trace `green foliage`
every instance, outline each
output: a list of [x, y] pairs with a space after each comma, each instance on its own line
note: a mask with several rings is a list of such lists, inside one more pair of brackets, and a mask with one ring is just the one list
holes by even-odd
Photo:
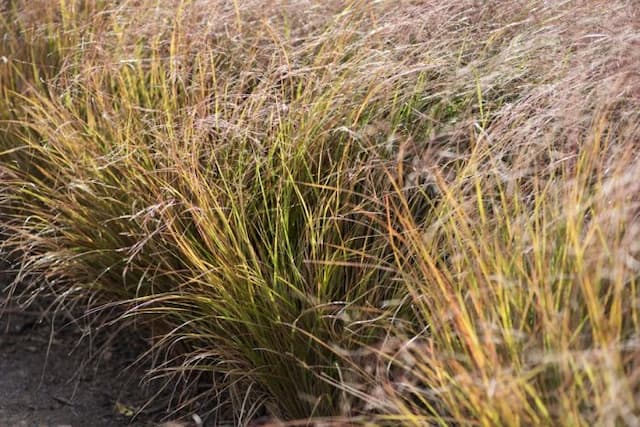
[[[640, 135], [637, 27], [630, 17], [633, 2], [615, 1], [605, 13], [592, 1], [582, 6], [535, 1], [518, 3], [464, 1], [443, 5], [388, 1], [316, 2], [207, 1], [118, 1], [7, 2], [0, 21], [0, 123], [0, 229], [7, 237], [1, 247], [14, 258], [21, 274], [10, 291], [15, 298], [52, 294], [60, 307], [86, 306], [90, 314], [143, 329], [150, 335], [151, 377], [166, 377], [184, 390], [175, 407], [195, 402], [242, 425], [260, 413], [303, 425], [313, 419], [335, 424], [416, 425], [631, 425], [640, 414], [637, 337], [638, 227], [637, 140]], [[602, 34], [599, 23], [607, 22], [612, 34]]]

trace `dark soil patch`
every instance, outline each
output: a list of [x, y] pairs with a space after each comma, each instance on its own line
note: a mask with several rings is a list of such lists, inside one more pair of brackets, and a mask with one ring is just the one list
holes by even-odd
[[139, 387], [138, 380], [143, 375], [142, 368], [128, 369], [137, 357], [135, 346], [129, 342], [123, 345], [115, 344], [97, 355], [91, 355], [88, 340], [80, 340], [80, 332], [71, 327], [56, 327], [53, 335], [51, 319], [41, 319], [36, 312], [21, 312], [10, 309], [0, 320], [0, 426], [143, 426], [152, 425], [153, 414], [142, 414], [133, 420], [129, 412], [141, 407], [151, 396], [150, 390]]
[[[77, 324], [47, 314], [44, 306], [34, 303], [26, 310], [11, 304], [3, 299], [5, 287], [9, 280], [4, 273], [0, 256], [0, 427], [36, 426], [73, 427], [154, 426], [167, 417], [168, 394], [158, 393], [157, 387], [141, 386], [140, 382], [147, 366], [133, 363], [148, 346], [142, 339], [132, 334], [109, 334], [104, 331], [91, 341], [81, 330]], [[163, 425], [189, 425], [181, 423]]]

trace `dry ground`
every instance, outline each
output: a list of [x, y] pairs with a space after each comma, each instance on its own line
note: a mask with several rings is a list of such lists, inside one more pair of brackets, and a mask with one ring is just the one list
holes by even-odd
[[[91, 346], [88, 339], [80, 340], [81, 334], [77, 328], [43, 315], [37, 305], [26, 311], [13, 307], [5, 307], [0, 322], [0, 427], [29, 426], [92, 426], [101, 427], [158, 425], [151, 420], [162, 418], [162, 406], [149, 408], [134, 419], [126, 416], [128, 409], [139, 407], [149, 398], [151, 391], [137, 384], [141, 376], [140, 368], [128, 368], [137, 356], [140, 346], [129, 336], [126, 343], [113, 340], [99, 356], [89, 359]], [[55, 323], [55, 335], [50, 334]]]

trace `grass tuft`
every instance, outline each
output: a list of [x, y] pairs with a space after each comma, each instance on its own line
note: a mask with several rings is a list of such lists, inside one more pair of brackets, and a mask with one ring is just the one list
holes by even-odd
[[640, 89], [637, 3], [629, 0], [567, 2], [523, 1], [519, 2], [333, 1], [181, 0], [25, 2], [18, 0], [0, 4], [0, 209], [1, 248], [17, 273], [8, 294], [25, 304], [44, 295], [53, 296], [57, 309], [145, 331], [149, 337], [150, 378], [175, 388], [172, 410], [195, 408], [218, 423], [247, 425], [261, 415], [299, 425], [313, 422], [337, 425], [635, 425], [640, 417], [637, 288], [640, 269], [639, 189]]

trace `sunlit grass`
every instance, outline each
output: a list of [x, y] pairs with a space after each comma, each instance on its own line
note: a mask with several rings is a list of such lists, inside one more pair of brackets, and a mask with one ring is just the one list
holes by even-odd
[[172, 408], [195, 407], [234, 424], [246, 424], [259, 415], [297, 423], [400, 425], [634, 425], [638, 416], [637, 282], [640, 266], [637, 144], [640, 134], [640, 91], [637, 11], [632, 1], [561, 3], [534, 1], [507, 5], [503, 2], [374, 2], [151, 1], [116, 1], [8, 2], [1, 7], [0, 76], [0, 227], [5, 255], [13, 261], [17, 277], [9, 293], [25, 304], [41, 295], [53, 295], [58, 307], [141, 328], [151, 337], [148, 355], [155, 367], [148, 376], [178, 386]]

